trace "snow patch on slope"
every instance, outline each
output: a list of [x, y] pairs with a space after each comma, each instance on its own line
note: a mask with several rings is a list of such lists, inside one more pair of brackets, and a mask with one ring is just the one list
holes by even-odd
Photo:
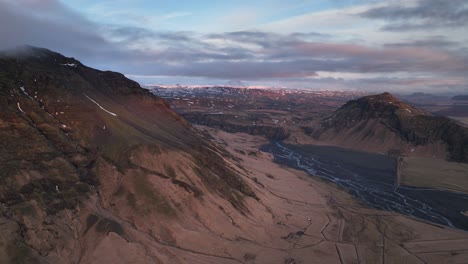
[[67, 64], [62, 64], [60, 65], [72, 67], [77, 67], [77, 64], [73, 63], [65, 63]]
[[17, 106], [18, 110], [25, 114], [26, 114], [21, 107], [19, 102], [17, 102]]
[[108, 110], [103, 107], [98, 103], [87, 95], [83, 93], [83, 95], [89, 99], [89, 100], [95, 104], [101, 109], [111, 115], [117, 117], [118, 115]]

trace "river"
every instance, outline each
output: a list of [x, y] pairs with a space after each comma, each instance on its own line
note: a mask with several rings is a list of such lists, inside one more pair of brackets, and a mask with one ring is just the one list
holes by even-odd
[[336, 147], [305, 145], [289, 145], [278, 142], [273, 142], [264, 146], [260, 150], [273, 154], [276, 163], [305, 171], [310, 175], [332, 182], [346, 189], [355, 197], [363, 203], [372, 208], [395, 212], [414, 217], [438, 224], [468, 231], [468, 218], [460, 213], [468, 210], [468, 195], [460, 193], [424, 188], [407, 187], [398, 185], [396, 179], [396, 159], [384, 155], [361, 152]]

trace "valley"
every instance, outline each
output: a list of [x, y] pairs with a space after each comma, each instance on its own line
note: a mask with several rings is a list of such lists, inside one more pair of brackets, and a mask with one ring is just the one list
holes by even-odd
[[[336, 162], [329, 166], [325, 165], [327, 161], [322, 159], [308, 160], [309, 164], [291, 164], [299, 161], [289, 152], [281, 152], [285, 149], [271, 150], [274, 146], [262, 137], [238, 133], [234, 134], [203, 127], [199, 128], [209, 131], [215, 141], [223, 145], [231, 152], [243, 160], [243, 163], [250, 172], [249, 176], [257, 185], [256, 190], [265, 198], [273, 213], [273, 221], [278, 225], [288, 224], [292, 221], [305, 222], [305, 226], [297, 225], [297, 230], [281, 236], [281, 238], [289, 242], [290, 258], [299, 263], [306, 263], [311, 259], [317, 259], [320, 255], [321, 261], [328, 263], [438, 263], [449, 259], [454, 262], [463, 262], [467, 256], [456, 248], [464, 249], [465, 238], [460, 239], [456, 233], [464, 237], [467, 233], [458, 229], [448, 228], [443, 225], [436, 224], [432, 221], [422, 221], [420, 217], [408, 217], [401, 213], [384, 210], [377, 205], [373, 210], [370, 205], [357, 198], [345, 183], [344, 177], [350, 176], [348, 163], [335, 173], [346, 172], [344, 176], [336, 176], [327, 169], [335, 168]], [[364, 167], [360, 166], [361, 172], [369, 173], [367, 177], [371, 176], [367, 169], [380, 172], [379, 179], [386, 176], [384, 171], [379, 170], [380, 165], [387, 164], [387, 170], [392, 171], [391, 164], [386, 157], [374, 157], [373, 162]], [[385, 196], [385, 191], [379, 191], [377, 186], [363, 191], [362, 196], [376, 197], [383, 195], [389, 199], [392, 194]], [[364, 176], [360, 181], [360, 175], [353, 175], [353, 179], [357, 179], [356, 186], [362, 187], [366, 185]], [[418, 208], [414, 201], [409, 201], [406, 210]], [[325, 176], [309, 177], [311, 169], [317, 169], [316, 174]], [[398, 202], [392, 204], [390, 201], [381, 205], [398, 207]], [[343, 160], [349, 159], [351, 152], [342, 154]], [[337, 149], [326, 152], [333, 157]], [[427, 208], [423, 208], [430, 214], [438, 214]], [[336, 253], [333, 258], [328, 254], [334, 249]], [[286, 146], [297, 150], [303, 148], [296, 146]], [[276, 210], [289, 210], [278, 215]], [[330, 184], [330, 179], [336, 180], [337, 184]], [[303, 150], [305, 156], [311, 153]], [[302, 165], [312, 165], [307, 169]], [[316, 167], [319, 162], [324, 166]], [[356, 159], [354, 154], [350, 159]], [[383, 182], [378, 184], [387, 185]], [[351, 181], [346, 182], [353, 185]]]
[[[380, 110], [359, 93], [252, 90], [201, 90], [200, 99], [192, 97], [193, 91], [186, 97], [166, 101], [118, 73], [95, 70], [72, 58], [44, 49], [26, 47], [15, 53], [0, 54], [0, 158], [2, 169], [0, 173], [0, 263], [7, 263], [246, 263], [307, 263], [316, 259], [328, 263], [439, 263], [443, 260], [461, 262], [468, 257], [468, 234], [465, 230], [466, 204], [445, 193], [439, 196], [454, 204], [442, 210], [443, 205], [420, 200], [435, 193], [414, 195], [411, 188], [395, 187], [395, 153], [389, 149], [380, 155], [351, 152], [323, 146], [305, 146], [311, 143], [326, 145], [333, 143], [311, 135], [315, 133], [335, 133], [323, 121], [335, 116], [334, 122], [340, 123], [348, 107], [359, 110], [356, 105], [369, 103], [381, 119], [387, 113], [400, 115], [402, 111], [385, 105]], [[464, 160], [460, 149], [438, 149], [431, 145], [410, 153], [417, 154], [424, 150], [448, 154], [453, 158]], [[464, 137], [459, 127], [444, 119], [435, 124], [453, 129], [456, 141]], [[403, 135], [411, 135], [415, 127], [403, 127]], [[459, 145], [458, 141], [442, 142], [440, 146]], [[425, 143], [423, 135], [409, 137]], [[413, 143], [401, 142], [403, 148]], [[354, 128], [344, 126], [349, 133]], [[412, 112], [419, 111], [404, 105]]]
[[[466, 155], [468, 132], [462, 125], [447, 118], [432, 116], [427, 110], [416, 108], [400, 101], [388, 93], [354, 99], [362, 94], [352, 92], [340, 93], [317, 91], [284, 91], [280, 89], [256, 89], [217, 87], [201, 88], [152, 88], [153, 92], [165, 97], [175, 109], [190, 122], [229, 132], [242, 132], [266, 137], [271, 143], [263, 146], [260, 150], [273, 154], [275, 162], [305, 171], [312, 176], [323, 178], [343, 188], [367, 206], [418, 218], [433, 223], [467, 230], [467, 218], [463, 213], [467, 208], [468, 195], [466, 191], [468, 186], [466, 163]], [[449, 131], [453, 137], [456, 133], [460, 137], [453, 147], [444, 142], [443, 131]], [[435, 98], [425, 95], [427, 106]], [[435, 135], [426, 135], [424, 130]]]
[[[275, 162], [305, 171], [313, 177], [318, 177], [334, 183], [341, 187], [365, 205], [377, 209], [398, 213], [430, 222], [459, 229], [468, 230], [468, 223], [465, 215], [460, 213], [467, 209], [468, 199], [468, 193], [459, 193], [438, 190], [433, 188], [417, 188], [404, 186], [397, 183], [397, 165], [395, 159], [387, 156], [354, 151], [335, 147], [307, 145], [303, 146], [293, 145], [284, 145], [278, 142], [274, 142], [261, 148], [265, 152], [271, 153], [274, 157]], [[448, 176], [440, 178], [450, 178], [451, 174], [444, 174]], [[432, 180], [426, 178], [426, 183]], [[465, 178], [459, 177], [459, 181]]]
[[175, 111], [192, 123], [217, 128], [230, 132], [244, 132], [254, 135], [261, 135], [274, 140], [284, 140], [290, 137], [293, 128], [300, 129], [309, 125], [315, 120], [331, 112], [348, 101], [362, 96], [363, 92], [314, 91], [287, 89], [257, 89], [229, 87], [176, 88], [166, 88], [155, 86], [147, 86], [150, 91], [168, 101]]
[[0, 0], [0, 241], [0, 264], [405, 264], [468, 264], [468, 47], [466, 33], [468, 26], [468, 0], [371, 0], [269, 1], [55, 0]]

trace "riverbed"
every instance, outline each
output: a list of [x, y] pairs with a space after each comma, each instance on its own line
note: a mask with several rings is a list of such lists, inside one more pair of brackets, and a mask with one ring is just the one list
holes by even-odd
[[383, 210], [395, 212], [421, 219], [437, 224], [465, 230], [468, 230], [468, 217], [461, 213], [468, 210], [468, 194], [459, 193], [427, 188], [419, 188], [399, 186], [396, 179], [396, 159], [385, 155], [362, 152], [330, 146], [300, 145], [290, 145], [279, 142], [272, 142], [264, 146], [260, 150], [273, 154], [276, 163], [305, 171], [310, 175], [332, 182], [345, 189], [360, 201], [370, 207]]

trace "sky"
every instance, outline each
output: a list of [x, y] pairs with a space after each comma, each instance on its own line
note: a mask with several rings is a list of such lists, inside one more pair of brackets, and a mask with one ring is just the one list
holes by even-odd
[[221, 85], [232, 84], [325, 90], [361, 90], [371, 92], [388, 91], [402, 93], [424, 92], [453, 94], [468, 93], [468, 0], [238, 0], [234, 1], [180, 0], [0, 0], [0, 50], [23, 45], [43, 47], [77, 59], [88, 66], [103, 70], [117, 71], [142, 84]]

